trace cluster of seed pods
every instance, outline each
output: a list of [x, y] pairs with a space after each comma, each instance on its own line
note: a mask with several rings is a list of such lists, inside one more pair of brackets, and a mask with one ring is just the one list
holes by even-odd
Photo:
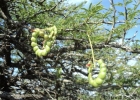
[[[45, 56], [50, 52], [51, 47], [54, 42], [54, 41], [56, 38], [57, 33], [57, 29], [56, 26], [54, 26], [47, 28], [43, 29], [35, 28], [33, 31], [31, 39], [31, 46], [32, 46], [34, 51], [36, 55], [40, 57]], [[37, 41], [38, 36], [42, 37], [43, 38], [44, 38], [43, 46], [41, 50], [41, 48], [39, 48]]]
[[89, 61], [88, 65], [87, 63], [88, 71], [88, 78], [89, 84], [90, 84], [95, 87], [97, 87], [101, 86], [104, 80], [105, 80], [106, 74], [107, 71], [106, 66], [102, 60], [101, 59], [97, 61], [100, 67], [100, 71], [97, 77], [98, 78], [93, 79], [92, 76], [92, 65], [93, 67], [92, 61]]

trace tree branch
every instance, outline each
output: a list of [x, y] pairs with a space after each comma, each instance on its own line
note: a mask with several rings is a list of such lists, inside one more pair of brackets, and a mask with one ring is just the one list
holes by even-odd
[[[94, 49], [109, 48], [107, 47], [119, 48], [128, 52], [135, 53], [140, 53], [140, 50], [134, 49], [133, 49], [130, 47], [120, 44], [116, 42], [112, 42], [108, 44], [102, 43], [94, 45], [93, 46]], [[64, 47], [57, 50], [52, 51], [52, 53], [60, 52], [64, 52], [62, 53], [70, 51], [75, 51], [75, 46], [73, 45], [65, 47]], [[77, 50], [83, 50], [90, 49], [90, 46], [88, 45], [80, 45], [78, 49], [77, 47]]]
[[3, 11], [2, 11], [0, 7], [0, 12], [1, 16], [0, 17], [4, 18], [6, 21], [7, 18]]
[[35, 99], [36, 98], [38, 100], [47, 100], [47, 98], [42, 96], [43, 95], [33, 94], [24, 94], [20, 95], [22, 94], [17, 94], [11, 93], [0, 91], [0, 97], [5, 99], [12, 100], [22, 100], [20, 99], [30, 98], [28, 97]]

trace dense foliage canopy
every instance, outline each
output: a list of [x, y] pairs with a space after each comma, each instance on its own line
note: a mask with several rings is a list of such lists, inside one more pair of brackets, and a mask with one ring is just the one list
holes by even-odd
[[[133, 30], [140, 25], [140, 0], [122, 0], [122, 2], [114, 2], [113, 0], [109, 0], [111, 7], [107, 7], [100, 2], [95, 4], [90, 3], [88, 7], [83, 5], [87, 2], [83, 2], [78, 4], [69, 4], [68, 1], [62, 0], [0, 0], [0, 98], [3, 100], [29, 100], [45, 100], [49, 99], [56, 100], [96, 100], [138, 100], [140, 96], [140, 34], [139, 30]], [[35, 53], [31, 45], [31, 40], [33, 29], [38, 28], [43, 29], [48, 27], [51, 25], [55, 25], [57, 29], [57, 35], [49, 53], [45, 56], [39, 58]], [[103, 84], [97, 88], [90, 85], [87, 78], [88, 74], [86, 63], [93, 58], [92, 53], [92, 49], [94, 53], [95, 60], [102, 59], [106, 65], [107, 69], [107, 74]], [[92, 70], [93, 80], [98, 74], [100, 69], [97, 62], [96, 67]], [[40, 48], [43, 44], [43, 39], [38, 37], [37, 42]], [[89, 34], [93, 48], [91, 49], [89, 39], [87, 34]]]

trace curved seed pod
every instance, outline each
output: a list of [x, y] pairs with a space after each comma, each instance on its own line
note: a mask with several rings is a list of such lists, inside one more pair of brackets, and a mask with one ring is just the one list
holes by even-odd
[[37, 49], [35, 53], [37, 56], [40, 51], [40, 49], [39, 49], [38, 50]]
[[56, 36], [52, 36], [52, 40], [55, 40], [56, 38]]
[[[35, 28], [33, 31], [31, 39], [32, 43], [31, 41], [31, 46], [32, 46], [34, 51], [37, 56], [42, 57], [40, 56], [45, 56], [49, 53], [47, 52], [50, 52], [50, 48], [54, 42], [54, 41], [56, 37], [57, 32], [57, 28], [54, 26], [51, 27], [43, 29]], [[43, 44], [44, 49], [42, 50], [41, 51], [37, 45], [37, 38], [38, 36], [42, 37], [46, 40], [45, 41]], [[50, 35], [44, 34], [46, 33], [50, 33]]]
[[104, 68], [100, 68], [100, 72], [106, 72], [107, 71], [106, 67], [102, 67]]
[[37, 46], [37, 43], [35, 42], [31, 42], [31, 46], [33, 47]]
[[35, 28], [33, 31], [34, 32], [38, 32], [36, 33], [40, 32], [40, 29], [39, 28]]
[[92, 67], [88, 68], [88, 73], [91, 73], [92, 72], [92, 68], [90, 68]]
[[47, 42], [46, 41], [46, 45], [50, 47], [52, 46], [53, 42], [51, 41]]
[[45, 32], [41, 31], [39, 32], [39, 36], [44, 37], [44, 33]]
[[45, 47], [46, 52], [49, 53], [50, 52], [50, 48], [47, 44]]
[[93, 65], [91, 61], [88, 62], [89, 67], [88, 68], [88, 74], [89, 72], [88, 76], [89, 84], [90, 84], [95, 87], [96, 87], [100, 86], [103, 82], [103, 81], [105, 78], [107, 70], [105, 66], [105, 65], [102, 60], [98, 60], [99, 65], [100, 67], [100, 71], [98, 76], [96, 77], [98, 78], [92, 79], [92, 73], [91, 75], [92, 71], [92, 67]]
[[42, 55], [43, 50], [39, 50], [38, 52], [38, 56], [41, 57]]
[[49, 38], [49, 37], [46, 33], [44, 36], [45, 41], [46, 40], [50, 39]]
[[103, 82], [103, 80], [98, 77], [94, 80], [98, 85], [101, 85]]
[[46, 41], [48, 40], [45, 40], [43, 46], [45, 47], [47, 44], [50, 48], [51, 46], [52, 45], [50, 40]]
[[31, 37], [31, 41], [33, 42], [37, 42], [37, 39], [35, 37]]
[[37, 37], [38, 36], [38, 32], [33, 32], [32, 35], [32, 37]]
[[104, 79], [106, 76], [106, 72], [100, 72], [98, 76], [99, 78]]
[[99, 87], [99, 83], [98, 85], [94, 80], [92, 80], [88, 82], [95, 87]]
[[36, 52], [39, 48], [40, 47], [37, 46], [33, 47], [34, 52]]
[[90, 72], [88, 76], [89, 84], [90, 84], [95, 87], [98, 87], [98, 85], [95, 81], [95, 80], [92, 79], [92, 74]]
[[42, 56], [46, 56], [48, 52], [45, 50], [47, 49], [43, 49], [42, 52]]
[[103, 60], [101, 59], [98, 60], [99, 65], [101, 65], [103, 62]]
[[35, 52], [37, 56], [41, 57], [42, 55], [42, 50], [39, 49]]
[[107, 66], [103, 63], [101, 63], [100, 66], [101, 68]]
[[92, 78], [92, 74], [90, 72], [88, 75], [88, 79], [91, 80]]
[[49, 38], [52, 38], [53, 34], [53, 31], [52, 31], [49, 36]]

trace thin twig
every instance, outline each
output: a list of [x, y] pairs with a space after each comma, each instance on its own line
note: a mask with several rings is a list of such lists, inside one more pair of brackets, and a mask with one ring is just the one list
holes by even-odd
[[[125, 13], [124, 11], [125, 19], [125, 25], [127, 20], [127, 13], [128, 15], [127, 10], [127, 9], [125, 5], [124, 4]], [[124, 30], [124, 33], [122, 39], [122, 44], [124, 44], [124, 41], [126, 33], [126, 28], [122, 29]]]
[[1, 9], [0, 7], [0, 13], [5, 20], [7, 19], [6, 15], [4, 13]]
[[113, 0], [109, 0], [114, 12], [113, 11], [113, 16], [112, 27], [111, 31], [107, 40], [107, 43], [109, 43], [112, 37], [113, 32], [115, 27], [116, 20], [115, 16], [116, 17], [115, 13], [116, 15], [116, 10], [114, 5], [114, 1]]

